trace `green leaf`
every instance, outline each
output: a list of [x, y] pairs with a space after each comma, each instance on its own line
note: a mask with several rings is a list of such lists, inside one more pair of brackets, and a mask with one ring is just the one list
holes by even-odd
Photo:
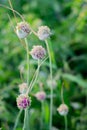
[[76, 83], [80, 86], [84, 88], [87, 88], [87, 82], [82, 78], [77, 75], [76, 76], [71, 74], [65, 73], [63, 73], [62, 76], [64, 78]]

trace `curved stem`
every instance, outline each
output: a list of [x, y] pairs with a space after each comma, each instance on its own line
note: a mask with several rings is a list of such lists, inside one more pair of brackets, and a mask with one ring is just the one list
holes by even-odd
[[23, 17], [20, 13], [13, 9], [5, 5], [1, 4], [0, 5], [0, 6], [9, 10], [14, 11], [19, 17], [20, 15], [20, 18], [24, 21], [25, 21]]
[[12, 10], [15, 20], [15, 21], [17, 25], [17, 19], [13, 8], [11, 0], [8, 0], [10, 6]]
[[[52, 117], [53, 103], [53, 87], [51, 82], [50, 96], [50, 120], [49, 129], [52, 130]], [[52, 82], [52, 62], [50, 50], [47, 40], [45, 40], [45, 42], [46, 44], [49, 57], [50, 67], [50, 79]]]
[[68, 130], [68, 126], [67, 123], [68, 125], [67, 120], [67, 116], [64, 116], [65, 124], [65, 130]]
[[15, 123], [13, 130], [16, 130], [19, 120], [20, 116], [22, 112], [22, 110], [20, 110], [16, 120]]

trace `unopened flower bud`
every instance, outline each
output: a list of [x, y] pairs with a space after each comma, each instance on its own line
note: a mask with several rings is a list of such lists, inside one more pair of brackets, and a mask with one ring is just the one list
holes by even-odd
[[46, 93], [43, 91], [39, 91], [41, 92], [37, 92], [35, 95], [35, 96], [37, 99], [37, 100], [41, 101], [45, 100], [46, 96]]
[[17, 105], [19, 109], [25, 109], [31, 105], [31, 98], [29, 96], [22, 94], [20, 94], [17, 98]]
[[37, 60], [39, 59], [43, 59], [46, 54], [46, 53], [45, 49], [41, 46], [37, 45], [38, 46], [33, 46], [33, 48], [30, 53], [33, 58]]
[[42, 26], [40, 27], [39, 28], [37, 34], [40, 40], [45, 40], [49, 37], [50, 37], [51, 34], [50, 29], [50, 28], [46, 26]]
[[22, 39], [23, 38], [25, 38], [31, 31], [30, 27], [29, 27], [28, 23], [25, 22], [21, 22], [17, 24], [16, 29], [17, 36]]
[[21, 83], [23, 84], [19, 84], [19, 91], [21, 94], [26, 93], [26, 92], [28, 88], [27, 83]]
[[60, 115], [64, 116], [67, 115], [69, 110], [67, 105], [65, 104], [61, 104], [57, 110], [58, 111]]

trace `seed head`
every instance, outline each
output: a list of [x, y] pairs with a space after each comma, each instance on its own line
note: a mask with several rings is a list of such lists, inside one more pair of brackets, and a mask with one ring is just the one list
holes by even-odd
[[61, 104], [57, 110], [58, 111], [60, 115], [65, 116], [63, 115], [67, 115], [69, 110], [67, 105], [65, 104]]
[[21, 83], [23, 84], [19, 84], [19, 91], [21, 94], [26, 93], [26, 92], [28, 88], [27, 83]]
[[45, 40], [49, 37], [50, 37], [51, 34], [50, 29], [50, 28], [46, 26], [42, 26], [40, 27], [39, 28], [37, 34], [40, 40]]
[[16, 32], [19, 38], [21, 38], [21, 39], [26, 37], [31, 31], [30, 27], [29, 27], [28, 23], [24, 22], [21, 22], [17, 24], [16, 28]]
[[28, 96], [24, 94], [20, 94], [17, 98], [17, 105], [19, 109], [25, 109], [31, 105], [31, 98]]
[[39, 59], [43, 59], [46, 54], [46, 53], [45, 49], [41, 46], [37, 45], [38, 46], [33, 46], [33, 48], [30, 53], [33, 58], [37, 60]]
[[39, 91], [41, 92], [37, 92], [35, 95], [35, 96], [37, 99], [37, 100], [41, 101], [45, 100], [46, 96], [46, 93], [43, 91]]

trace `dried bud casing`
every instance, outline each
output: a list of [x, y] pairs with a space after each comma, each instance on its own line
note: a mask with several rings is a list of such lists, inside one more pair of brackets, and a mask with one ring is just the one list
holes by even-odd
[[37, 60], [42, 59], [43, 59], [46, 54], [46, 53], [45, 49], [41, 46], [37, 45], [38, 46], [33, 46], [33, 48], [30, 53], [33, 58]]
[[26, 93], [28, 88], [27, 83], [21, 83], [23, 84], [19, 84], [19, 91], [21, 94]]
[[21, 22], [17, 24], [16, 29], [17, 36], [22, 39], [23, 38], [25, 38], [30, 32], [31, 34], [31, 30], [28, 24], [29, 23], [23, 22]]
[[37, 92], [35, 95], [35, 96], [37, 99], [37, 100], [41, 101], [45, 100], [46, 96], [46, 93], [43, 91], [39, 91], [41, 92]]
[[66, 104], [62, 104], [58, 107], [57, 111], [58, 111], [60, 115], [64, 116], [68, 114], [69, 109], [67, 105]]
[[31, 98], [29, 96], [22, 94], [20, 94], [17, 98], [17, 105], [19, 109], [25, 109], [31, 105]]
[[40, 40], [45, 40], [49, 37], [50, 37], [51, 34], [50, 29], [50, 28], [46, 26], [42, 26], [40, 27], [39, 28], [37, 34]]

